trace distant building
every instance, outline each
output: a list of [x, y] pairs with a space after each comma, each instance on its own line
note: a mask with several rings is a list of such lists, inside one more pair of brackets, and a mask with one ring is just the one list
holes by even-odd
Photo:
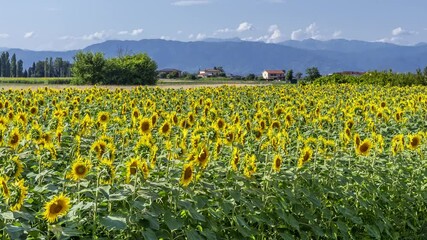
[[263, 79], [268, 80], [280, 80], [285, 78], [285, 72], [282, 70], [264, 70], [262, 73], [262, 75]]
[[222, 74], [223, 72], [217, 69], [206, 69], [204, 70], [200, 70], [198, 76], [199, 77], [203, 78], [216, 77], [220, 76], [221, 72]]
[[180, 76], [181, 78], [182, 72], [182, 71], [177, 69], [169, 68], [164, 68], [166, 69], [162, 69], [157, 71], [158, 75], [159, 76], [163, 76], [161, 75], [167, 76], [169, 74], [175, 74], [175, 77], [179, 78]]

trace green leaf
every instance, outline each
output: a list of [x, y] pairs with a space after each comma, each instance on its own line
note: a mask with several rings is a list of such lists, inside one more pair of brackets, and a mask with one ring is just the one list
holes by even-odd
[[295, 219], [293, 215], [291, 214], [284, 213], [284, 219], [286, 223], [295, 229], [299, 231], [299, 222]]
[[188, 211], [189, 211], [192, 218], [199, 221], [204, 222], [205, 222], [205, 217], [196, 210], [194, 208], [190, 207], [189, 206]]
[[193, 229], [194, 230], [187, 231], [186, 234], [188, 240], [198, 240], [203, 239], [198, 233], [197, 231]]
[[10, 238], [13, 239], [20, 239], [21, 237], [24, 233], [24, 228], [12, 225], [7, 225], [6, 227], [6, 231]]
[[154, 231], [149, 228], [146, 228], [148, 229], [144, 229], [146, 230], [142, 233], [144, 237], [144, 239], [149, 240], [156, 240], [158, 239]]
[[166, 224], [171, 231], [180, 229], [183, 225], [183, 223], [181, 219], [179, 218], [174, 218], [172, 217], [170, 212], [166, 212], [164, 216]]
[[154, 229], [155, 230], [159, 230], [160, 226], [160, 225], [157, 218], [154, 217], [149, 215], [150, 214], [143, 214], [143, 216], [142, 217], [149, 222], [150, 226], [150, 228]]
[[15, 219], [14, 216], [13, 212], [7, 211], [9, 212], [0, 213], [1, 217], [5, 220], [13, 220]]
[[122, 201], [126, 199], [127, 197], [125, 195], [121, 194], [113, 194], [109, 195], [109, 201]]
[[113, 229], [119, 230], [123, 230], [127, 228], [127, 226], [126, 219], [122, 217], [108, 216], [100, 219], [100, 223], [108, 229], [111, 230], [115, 230]]
[[364, 225], [364, 226], [367, 231], [367, 232], [370, 236], [375, 238], [376, 239], [381, 239], [381, 235], [377, 227], [375, 226], [368, 225]]
[[112, 186], [106, 185], [108, 186], [102, 186], [98, 188], [98, 189], [106, 199], [109, 199], [110, 195], [109, 197], [109, 191], [111, 187]]
[[67, 236], [78, 236], [83, 235], [81, 234], [83, 233], [78, 230], [74, 228], [72, 228], [66, 227], [62, 229], [62, 235]]

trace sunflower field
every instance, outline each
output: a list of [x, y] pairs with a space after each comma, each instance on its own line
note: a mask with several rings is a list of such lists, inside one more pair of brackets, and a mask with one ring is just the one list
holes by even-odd
[[0, 96], [0, 236], [4, 239], [279, 239], [427, 239], [427, 233], [427, 91], [427, 87], [380, 87], [368, 85], [283, 85], [279, 86], [197, 88], [182, 90], [139, 87], [130, 90], [94, 88], [81, 90], [72, 88], [58, 90], [47, 88], [32, 90], [2, 90]]

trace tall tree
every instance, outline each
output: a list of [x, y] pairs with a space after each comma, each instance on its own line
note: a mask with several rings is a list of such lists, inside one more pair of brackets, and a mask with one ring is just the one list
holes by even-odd
[[310, 67], [312, 68], [307, 68], [306, 71], [307, 77], [306, 75], [306, 80], [309, 82], [311, 82], [318, 78], [322, 77], [321, 76], [317, 67]]
[[6, 62], [5, 63], [6, 67], [5, 65], [6, 68], [5, 69], [5, 76], [3, 77], [10, 77], [10, 65], [9, 52], [6, 52], [5, 59]]
[[15, 53], [14, 53], [11, 58], [10, 76], [12, 77], [16, 77], [17, 75], [17, 64], [16, 57]]
[[18, 60], [17, 65], [17, 77], [23, 77], [23, 62], [20, 58], [20, 60]]
[[49, 74], [48, 62], [48, 58], [46, 56], [46, 58], [43, 64], [44, 64], [44, 77], [49, 77], [48, 73]]
[[293, 74], [293, 70], [291, 69], [288, 71], [287, 72], [285, 78], [285, 79], [287, 82], [291, 82], [294, 78]]

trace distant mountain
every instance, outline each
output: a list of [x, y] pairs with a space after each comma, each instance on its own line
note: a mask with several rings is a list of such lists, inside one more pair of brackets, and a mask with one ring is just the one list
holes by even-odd
[[[327, 41], [319, 41], [311, 39], [300, 41], [288, 41], [277, 44], [243, 41], [239, 39], [210, 39], [206, 41], [186, 42], [161, 40], [157, 39], [148, 39], [137, 41], [123, 41], [113, 40], [85, 47], [83, 51], [103, 52], [107, 58], [126, 54], [141, 53], [146, 53], [157, 62], [159, 68], [174, 68], [190, 72], [196, 72], [200, 69], [222, 66], [227, 73], [238, 74], [245, 74], [252, 73], [259, 74], [266, 69], [292, 69], [296, 72], [304, 72], [309, 67], [317, 66], [322, 74], [343, 71], [393, 70], [400, 72], [414, 71], [418, 68], [423, 68], [427, 66], [427, 44], [420, 44], [413, 46], [401, 46], [387, 43], [375, 42], [368, 42], [339, 39]], [[11, 54], [16, 53], [18, 59], [22, 59], [27, 68], [34, 61], [43, 60], [47, 57], [61, 57], [65, 60], [71, 60], [77, 51], [58, 52], [44, 51], [32, 51], [17, 49], [7, 49]]]

